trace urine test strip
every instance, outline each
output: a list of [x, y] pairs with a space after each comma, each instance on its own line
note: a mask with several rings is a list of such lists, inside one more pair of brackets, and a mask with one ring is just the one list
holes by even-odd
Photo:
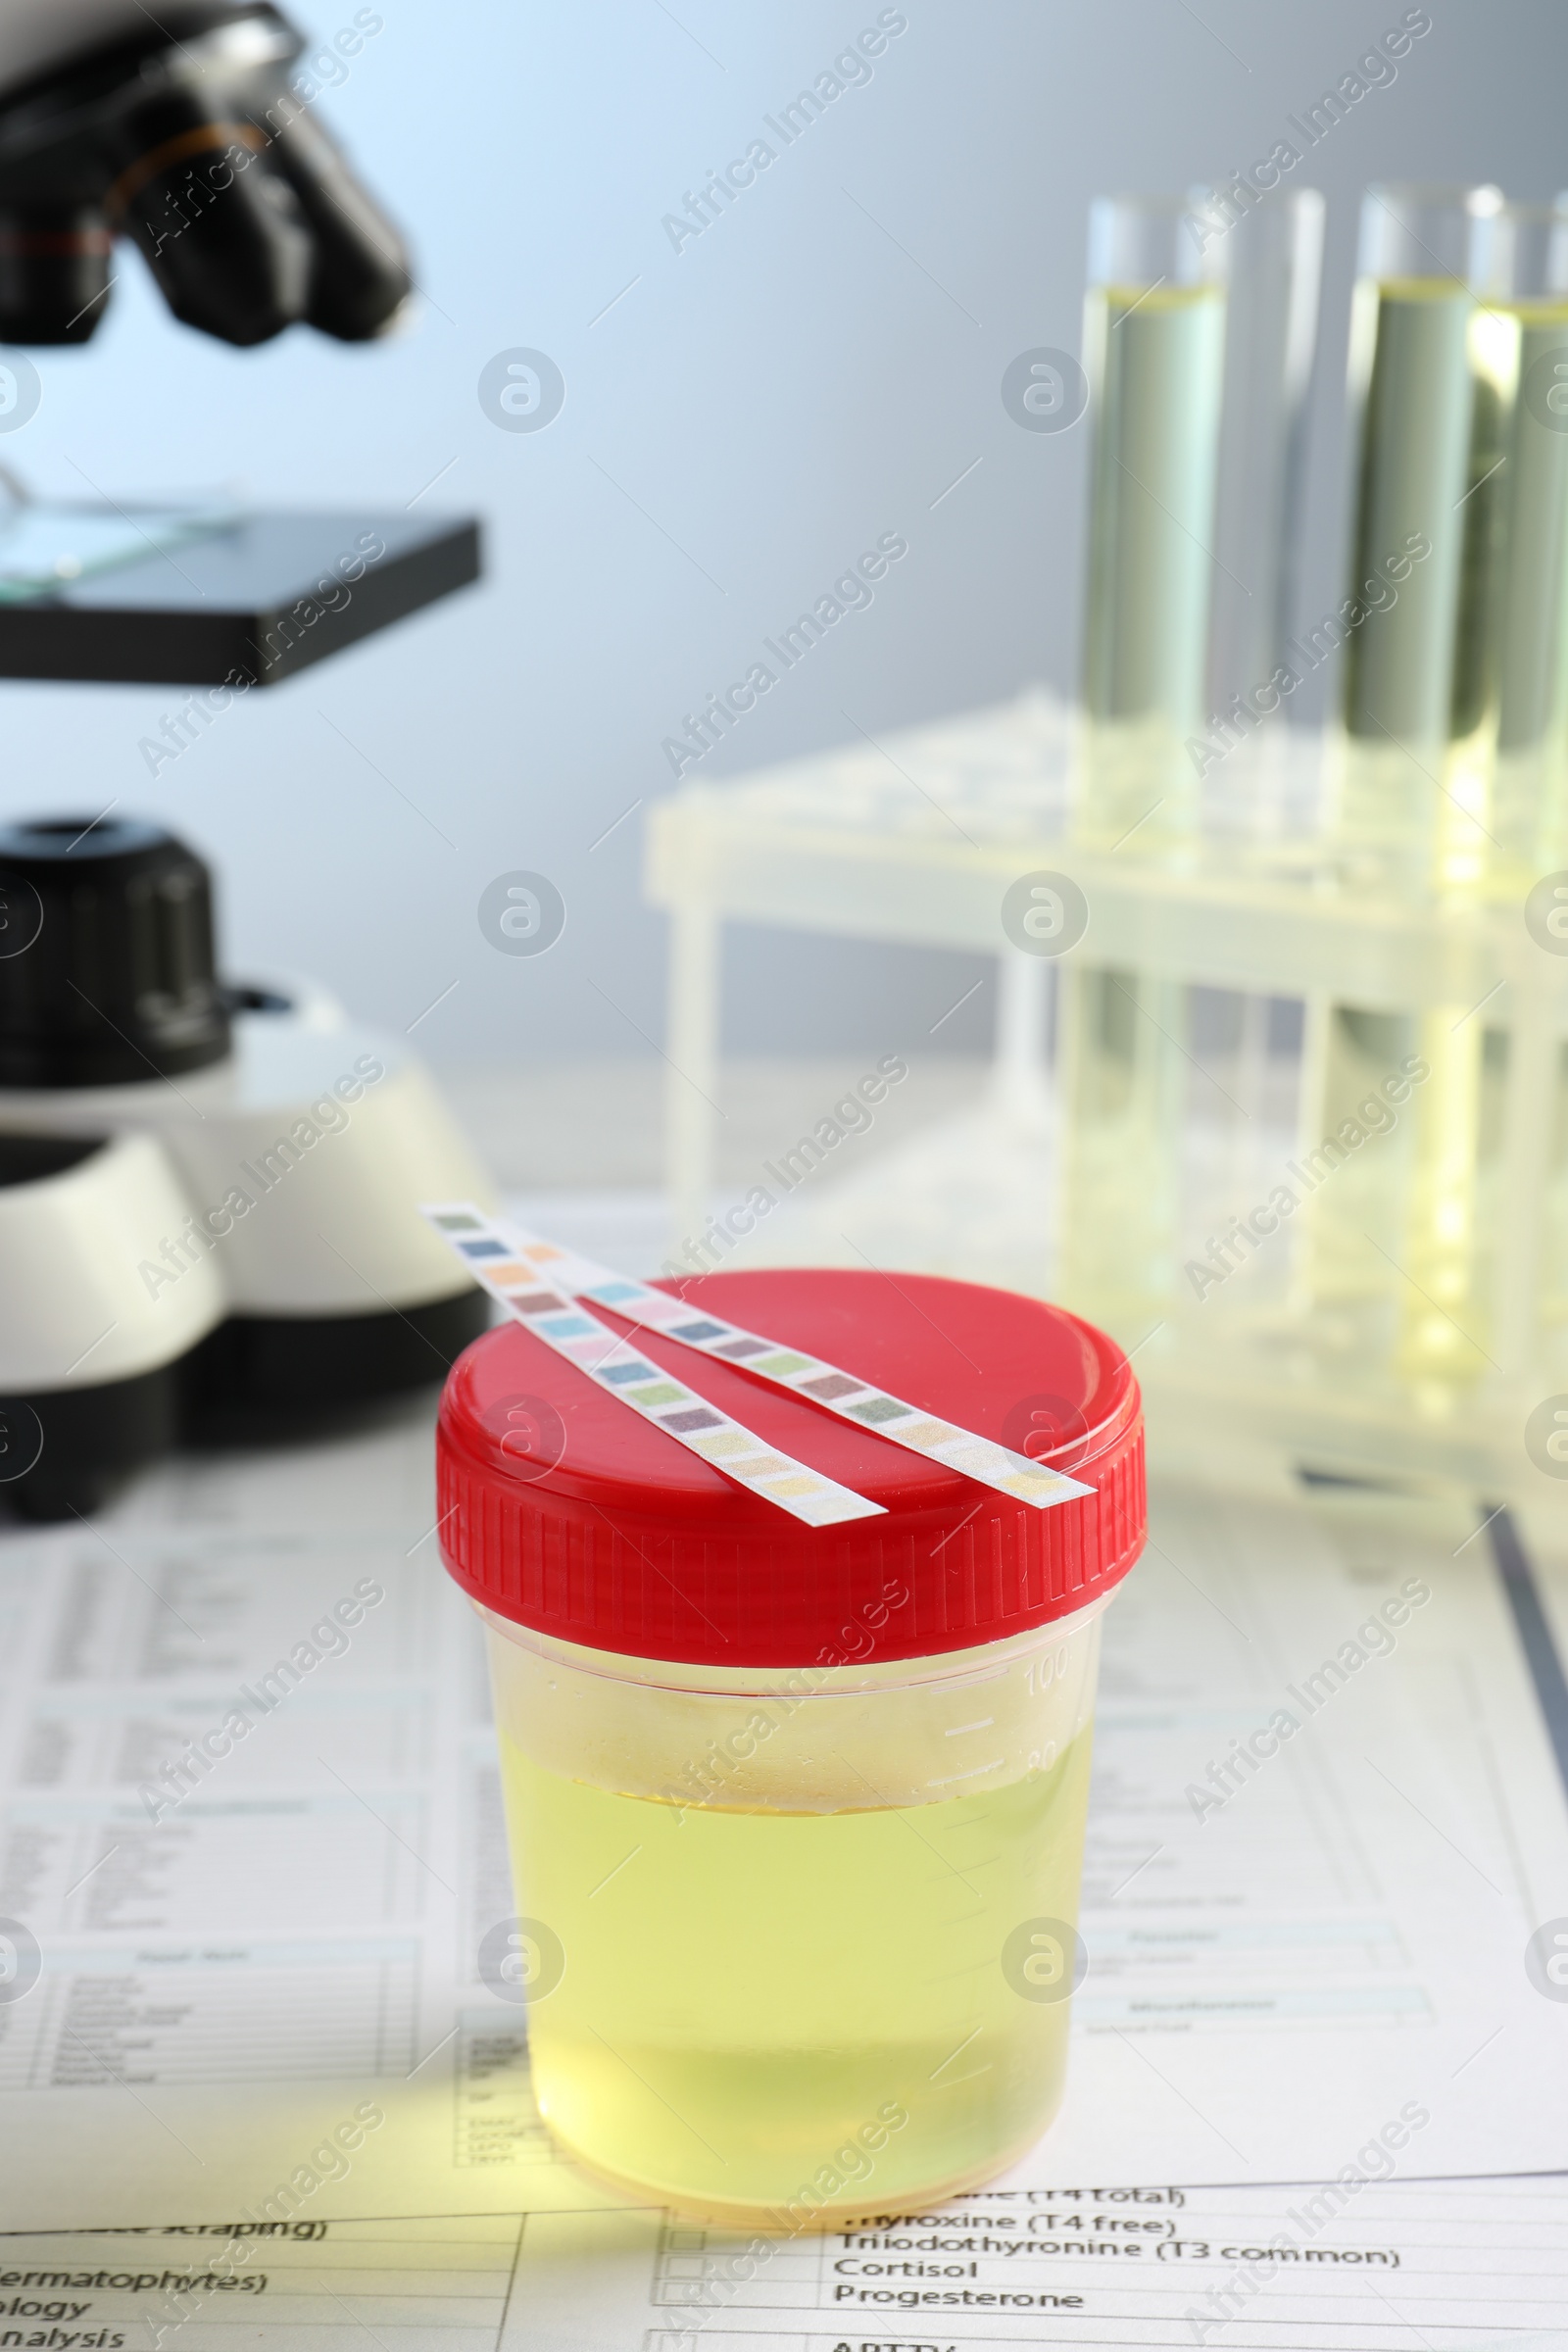
[[[825, 1527], [883, 1513], [886, 1507], [857, 1494], [774, 1447], [649, 1360], [596, 1316], [582, 1311], [569, 1293], [550, 1286], [534, 1264], [521, 1256], [509, 1233], [469, 1203], [428, 1204], [421, 1211], [463, 1261], [468, 1273], [533, 1334], [612, 1396], [736, 1483], [811, 1527]], [[606, 1283], [614, 1278], [594, 1268]]]
[[828, 1362], [692, 1308], [678, 1297], [627, 1279], [507, 1221], [498, 1228], [520, 1258], [567, 1294], [713, 1357], [733, 1363], [907, 1449], [1042, 1510], [1095, 1492], [1093, 1488], [908, 1403]]

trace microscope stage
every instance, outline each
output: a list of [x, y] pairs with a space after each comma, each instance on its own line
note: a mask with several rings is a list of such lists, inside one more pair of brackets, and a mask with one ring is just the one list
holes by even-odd
[[[170, 513], [114, 509], [132, 551], [96, 568], [34, 588], [0, 584], [0, 678], [212, 686], [225, 683], [273, 685], [479, 578], [479, 525], [473, 518], [321, 513], [251, 514], [204, 523], [187, 535], [169, 528]], [[68, 536], [72, 511], [52, 508]]]

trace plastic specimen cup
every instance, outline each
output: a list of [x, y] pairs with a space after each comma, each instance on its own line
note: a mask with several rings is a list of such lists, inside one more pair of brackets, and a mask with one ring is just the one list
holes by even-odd
[[[1103, 1335], [1045, 1302], [929, 1277], [778, 1271], [710, 1276], [684, 1286], [693, 1305], [834, 1359], [1094, 1488], [1040, 1511], [711, 1358], [679, 1368], [773, 1445], [884, 1504], [885, 1515], [819, 1530], [797, 1525], [637, 1418], [516, 1324], [491, 1332], [463, 1357], [446, 1389], [439, 1434], [443, 1555], [486, 1623], [515, 1886], [515, 1960], [541, 2114], [564, 2147], [604, 2179], [681, 2210], [773, 2226], [946, 2194], [993, 2177], [1041, 2133], [1061, 2098], [1071, 1993], [1081, 1971], [1075, 1927], [1101, 1612], [1144, 1542], [1141, 1403], [1126, 1357]], [[637, 1344], [673, 1364], [682, 1351], [643, 1332]]]

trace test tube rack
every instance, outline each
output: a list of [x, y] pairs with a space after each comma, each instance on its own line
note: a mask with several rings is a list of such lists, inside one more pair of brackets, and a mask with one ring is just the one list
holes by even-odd
[[[1559, 1214], [1558, 1085], [1568, 1052], [1568, 962], [1528, 930], [1521, 902], [1449, 901], [1367, 881], [1312, 824], [1323, 743], [1285, 724], [1248, 748], [1247, 828], [1210, 824], [1178, 858], [1080, 846], [1071, 833], [1077, 721], [1062, 702], [1034, 690], [1015, 701], [714, 785], [690, 782], [653, 813], [648, 834], [647, 894], [671, 916], [667, 1147], [674, 1269], [767, 1262], [865, 1263], [992, 1281], [1052, 1297], [1075, 1240], [1069, 1220], [1134, 1217], [1152, 1187], [1176, 1194], [1175, 1243], [1147, 1314], [1076, 1295], [1068, 1302], [1107, 1322], [1134, 1358], [1147, 1397], [1152, 1457], [1219, 1482], [1267, 1489], [1301, 1474], [1460, 1491], [1550, 1509], [1568, 1504], [1568, 1465], [1547, 1443], [1567, 1412], [1568, 1328], [1545, 1304]], [[1340, 1330], [1300, 1281], [1311, 1203], [1209, 1284], [1189, 1269], [1215, 1259], [1206, 1240], [1254, 1208], [1318, 1141], [1314, 1040], [1335, 1004], [1401, 1015], [1444, 1008], [1484, 1023], [1501, 1074], [1488, 1095], [1489, 1315], [1481, 1375], [1463, 1384], [1401, 1377], [1389, 1333]], [[722, 927], [729, 922], [995, 955], [999, 995], [994, 1076], [984, 1109], [848, 1172], [819, 1169], [771, 1214], [737, 1216], [714, 1185]], [[1175, 983], [1203, 1017], [1179, 1044], [1187, 1072], [1178, 1117], [1144, 1163], [1102, 1200], [1063, 1199], [1072, 1108], [1061, 1078], [1062, 1006], [1079, 971], [1119, 967]], [[1084, 894], [1088, 929], [1058, 956], [1024, 951], [1004, 927], [1003, 898], [1019, 877], [1040, 871], [1067, 877]], [[1279, 1020], [1274, 1052], [1257, 1014], [1261, 998], [1303, 1008]], [[1390, 1268], [1391, 1313], [1405, 1274]]]

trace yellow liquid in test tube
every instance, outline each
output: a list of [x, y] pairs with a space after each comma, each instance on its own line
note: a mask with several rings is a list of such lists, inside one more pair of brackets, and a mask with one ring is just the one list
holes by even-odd
[[[1134, 857], [1169, 852], [1197, 826], [1197, 771], [1184, 747], [1201, 723], [1226, 313], [1224, 286], [1211, 284], [1090, 288], [1085, 334], [1096, 394], [1084, 669], [1084, 741], [1075, 831], [1083, 841]], [[1056, 1295], [1133, 1347], [1163, 1313], [1175, 1272], [1188, 1018], [1187, 987], [1141, 971], [1079, 966], [1064, 972], [1059, 1016], [1059, 1085], [1064, 1116]]]
[[[520, 1910], [551, 1924], [565, 1960], [559, 1984], [528, 2009], [534, 2095], [553, 2132], [605, 2176], [655, 2185], [677, 2206], [722, 2218], [763, 2219], [827, 2172], [814, 2193], [842, 2212], [899, 2208], [900, 2197], [990, 2178], [1039, 2133], [1060, 2096], [1070, 2002], [1019, 1993], [1003, 1961], [1019, 1923], [1075, 1920], [1091, 1738], [1081, 1730], [1053, 1763], [1001, 1787], [925, 1805], [804, 1813], [729, 1809], [617, 1792], [545, 1770], [504, 1735], [501, 1760]], [[1047, 1937], [1010, 1963], [1039, 1993], [1071, 1959]]]
[[[1568, 300], [1545, 298], [1494, 306], [1517, 318], [1520, 332], [1519, 386], [1507, 470], [1510, 480], [1497, 604], [1497, 737], [1491, 825], [1494, 836], [1491, 895], [1519, 903], [1539, 877], [1568, 867]], [[1558, 1333], [1568, 1320], [1568, 1055], [1559, 1045], [1549, 1079], [1556, 1104], [1549, 1145], [1547, 1209], [1539, 1304], [1543, 1324]], [[1494, 1054], [1506, 1041], [1488, 1039]]]
[[[1440, 899], [1477, 898], [1494, 870], [1499, 845], [1494, 829], [1494, 790], [1500, 711], [1500, 659], [1510, 585], [1528, 595], [1529, 548], [1506, 527], [1520, 486], [1508, 476], [1518, 447], [1515, 429], [1521, 343], [1519, 319], [1498, 305], [1476, 308], [1465, 334], [1471, 390], [1446, 754], [1435, 808], [1434, 882]], [[1483, 1115], [1488, 1090], [1500, 1097], [1507, 1037], [1464, 1004], [1426, 1010], [1417, 1024], [1417, 1051], [1432, 1071], [1417, 1097], [1414, 1170], [1400, 1256], [1402, 1285], [1397, 1363], [1415, 1383], [1469, 1384], [1486, 1372], [1491, 1332], [1494, 1229], [1489, 1208], [1501, 1119]]]
[[1463, 282], [1435, 278], [1358, 283], [1352, 302], [1352, 368], [1365, 379], [1351, 593], [1374, 606], [1349, 632], [1345, 646], [1344, 760], [1339, 824], [1343, 840], [1389, 879], [1423, 886], [1432, 878], [1443, 829], [1445, 769], [1453, 729], [1456, 634], [1467, 547], [1465, 508], [1478, 496], [1471, 445], [1475, 410], [1471, 332], [1475, 299]]
[[[1507, 461], [1511, 452], [1520, 354], [1519, 322], [1454, 279], [1364, 281], [1355, 289], [1352, 342], [1365, 381], [1352, 591], [1372, 605], [1347, 643], [1340, 832], [1348, 850], [1391, 884], [1449, 898], [1480, 892], [1492, 864], [1493, 785], [1498, 722], [1498, 617], [1509, 556]], [[1421, 1069], [1401, 1139], [1375, 1134], [1314, 1202], [1309, 1227], [1312, 1295], [1349, 1319], [1341, 1328], [1358, 1354], [1391, 1342], [1397, 1370], [1414, 1382], [1466, 1383], [1485, 1370], [1491, 1236], [1488, 1218], [1485, 1098], [1498, 1087], [1502, 1041], [1466, 1005], [1431, 1007], [1408, 1019], [1338, 1006], [1326, 1013], [1322, 1132], [1329, 1135], [1412, 1055]]]
[[1183, 1050], [1187, 1019], [1187, 988], [1138, 971], [1088, 967], [1062, 970], [1057, 1079], [1065, 1114], [1061, 1246], [1055, 1289], [1065, 1304], [1101, 1322], [1131, 1349], [1159, 1316], [1176, 1278], [1180, 1157], [1190, 1064]]
[[1491, 306], [1517, 324], [1519, 387], [1507, 454], [1504, 536], [1498, 568], [1495, 632], [1497, 733], [1493, 809], [1493, 886], [1496, 895], [1514, 897], [1527, 892], [1538, 875], [1568, 862], [1568, 369], [1559, 379], [1552, 363], [1568, 350], [1568, 301], [1532, 301]]
[[1078, 815], [1080, 837], [1110, 847], [1137, 829], [1140, 855], [1192, 832], [1197, 773], [1183, 747], [1201, 721], [1226, 309], [1223, 286], [1207, 284], [1147, 288], [1091, 288], [1085, 327], [1097, 395], [1084, 664], [1087, 773]]

